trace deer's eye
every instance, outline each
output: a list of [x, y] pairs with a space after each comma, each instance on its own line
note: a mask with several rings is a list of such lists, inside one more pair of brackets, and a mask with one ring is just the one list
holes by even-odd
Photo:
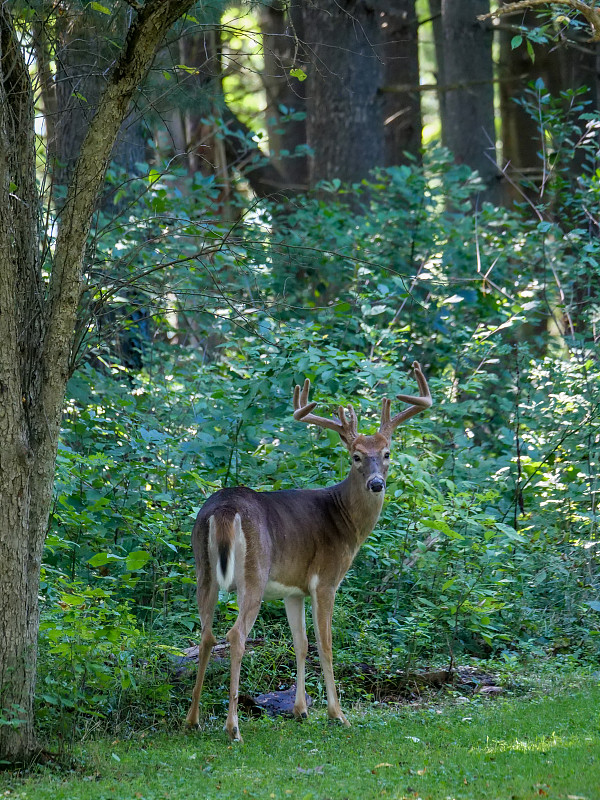
[[361, 456], [355, 453], [353, 456], [353, 461], [356, 463], [360, 463], [361, 461]]
[[390, 457], [390, 452], [388, 451], [387, 450], [384, 454], [384, 459], [389, 459]]

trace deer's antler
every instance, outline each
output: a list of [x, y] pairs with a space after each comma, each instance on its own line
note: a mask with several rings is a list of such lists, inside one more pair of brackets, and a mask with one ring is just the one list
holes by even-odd
[[412, 404], [408, 408], [391, 417], [391, 402], [388, 398], [384, 398], [382, 402], [381, 419], [379, 432], [390, 440], [395, 428], [403, 422], [432, 405], [432, 397], [425, 377], [422, 371], [419, 363], [415, 361], [413, 367], [420, 392], [420, 396], [412, 396], [401, 394], [396, 395], [398, 399], [406, 403]]
[[293, 415], [295, 420], [332, 430], [338, 433], [345, 444], [349, 448], [358, 435], [357, 419], [355, 411], [349, 404], [346, 408], [339, 406], [338, 412], [340, 419], [335, 418], [329, 419], [312, 414], [313, 409], [317, 406], [317, 402], [309, 402], [310, 382], [307, 378], [302, 388], [297, 384], [294, 389], [293, 400], [295, 410]]

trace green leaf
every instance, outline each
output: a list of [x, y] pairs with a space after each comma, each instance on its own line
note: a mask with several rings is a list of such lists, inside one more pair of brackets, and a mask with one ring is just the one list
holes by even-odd
[[454, 576], [454, 577], [448, 580], [442, 585], [441, 590], [442, 593], [451, 586], [457, 580], [458, 576]]
[[111, 10], [105, 6], [97, 2], [91, 2], [90, 7], [94, 10], [104, 14], [109, 15], [111, 14]]
[[180, 69], [190, 74], [195, 75], [199, 74], [199, 69], [197, 68], [188, 66], [184, 64], [177, 64], [175, 68]]
[[295, 77], [301, 82], [305, 80], [307, 78], [307, 74], [300, 68], [294, 68], [290, 70], [290, 76]]
[[125, 557], [115, 555], [111, 553], [106, 552], [98, 553], [89, 559], [88, 562], [91, 566], [96, 567], [103, 566], [109, 563], [124, 560]]
[[523, 542], [523, 538], [515, 529], [510, 526], [500, 522], [495, 523], [495, 527], [506, 535], [511, 540], [519, 542]]
[[85, 603], [85, 599], [82, 595], [65, 594], [61, 594], [61, 602], [62, 602], [68, 605], [74, 605], [72, 606], [79, 605]]
[[517, 48], [522, 44], [523, 38], [521, 35], [515, 35], [511, 40], [511, 47], [513, 50]]
[[584, 604], [588, 606], [592, 609], [600, 612], [600, 602], [598, 601], [588, 601], [584, 603]]
[[151, 555], [146, 551], [133, 551], [126, 557], [126, 567], [129, 572], [140, 570], [150, 559]]

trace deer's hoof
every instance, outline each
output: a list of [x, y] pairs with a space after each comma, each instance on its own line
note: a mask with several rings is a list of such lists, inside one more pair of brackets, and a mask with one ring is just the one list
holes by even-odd
[[337, 715], [329, 717], [329, 723], [331, 724], [338, 725], [346, 727], [350, 727], [350, 723], [342, 712], [340, 712]]
[[226, 727], [227, 734], [231, 743], [243, 743], [243, 740], [237, 726], [233, 726], [231, 729]]

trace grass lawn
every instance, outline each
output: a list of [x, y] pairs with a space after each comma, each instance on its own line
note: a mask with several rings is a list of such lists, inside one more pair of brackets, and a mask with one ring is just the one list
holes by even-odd
[[324, 710], [313, 711], [307, 722], [264, 719], [242, 721], [243, 745], [229, 745], [219, 723], [211, 722], [201, 731], [139, 735], [126, 741], [86, 741], [76, 754], [83, 764], [79, 771], [65, 772], [49, 766], [23, 775], [0, 772], [0, 797], [63, 800], [138, 800], [208, 798], [254, 798], [284, 800], [368, 800], [372, 798], [439, 800], [527, 800], [531, 798], [600, 800], [600, 686], [594, 681], [584, 688], [562, 688], [532, 699], [518, 697], [448, 702], [416, 708], [373, 708], [350, 711], [351, 729], [329, 726]]

